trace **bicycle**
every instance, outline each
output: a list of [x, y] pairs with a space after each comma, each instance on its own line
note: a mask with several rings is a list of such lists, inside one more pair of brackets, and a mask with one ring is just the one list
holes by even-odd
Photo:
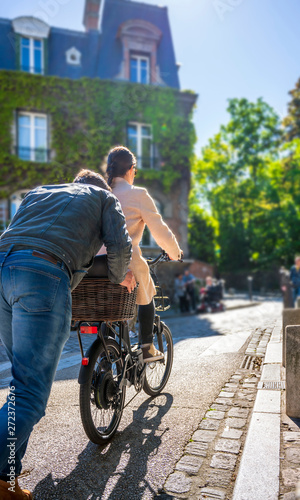
[[[95, 258], [98, 268], [94, 273], [89, 273], [73, 292], [73, 321], [77, 321], [77, 333], [82, 359], [78, 381], [80, 385], [80, 411], [83, 427], [89, 439], [96, 444], [104, 444], [110, 441], [116, 432], [120, 422], [125, 403], [126, 388], [134, 386], [138, 393], [142, 390], [150, 396], [156, 396], [164, 389], [170, 376], [173, 360], [173, 343], [171, 331], [156, 313], [154, 323], [154, 343], [157, 349], [164, 353], [164, 360], [144, 364], [142, 350], [139, 343], [131, 344], [129, 335], [128, 320], [134, 316], [137, 289], [129, 295], [126, 288], [119, 285], [113, 285], [107, 278], [107, 268], [103, 269], [104, 260], [101, 256]], [[166, 302], [168, 298], [163, 296], [158, 285], [154, 269], [159, 262], [171, 260], [163, 251], [157, 258], [147, 260], [151, 274], [155, 280], [157, 292], [155, 299], [157, 311], [167, 310], [170, 306]], [[81, 337], [83, 333], [93, 333], [98, 335], [84, 355]], [[96, 294], [99, 300], [94, 300]]]

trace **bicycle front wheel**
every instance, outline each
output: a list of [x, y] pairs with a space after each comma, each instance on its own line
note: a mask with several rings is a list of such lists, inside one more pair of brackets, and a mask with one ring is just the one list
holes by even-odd
[[161, 392], [167, 383], [171, 372], [173, 360], [173, 341], [171, 331], [162, 321], [160, 331], [159, 333], [155, 327], [154, 337], [153, 341], [156, 348], [161, 351], [163, 348], [164, 360], [148, 363], [146, 364], [144, 384], [143, 388], [145, 393], [151, 396], [156, 396]]
[[121, 376], [123, 364], [118, 343], [114, 340], [109, 338], [105, 340], [106, 345], [109, 356], [109, 360], [102, 342], [95, 342], [95, 348], [91, 350], [89, 357], [88, 374], [87, 381], [80, 385], [80, 410], [82, 423], [85, 431], [89, 439], [96, 444], [105, 444], [112, 438], [116, 431], [120, 422], [123, 410], [125, 397], [125, 387], [119, 392], [118, 382]]

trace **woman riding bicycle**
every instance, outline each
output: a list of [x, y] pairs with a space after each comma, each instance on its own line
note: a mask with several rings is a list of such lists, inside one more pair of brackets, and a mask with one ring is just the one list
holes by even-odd
[[182, 252], [173, 233], [164, 222], [156, 207], [154, 202], [145, 188], [133, 186], [135, 176], [137, 171], [136, 164], [136, 159], [133, 153], [125, 147], [120, 146], [111, 150], [108, 156], [107, 165], [108, 183], [111, 187], [113, 193], [119, 200], [126, 219], [127, 228], [132, 241], [133, 250], [131, 263], [129, 267], [132, 271], [139, 286], [137, 294], [137, 303], [139, 307], [140, 341], [141, 339], [144, 361], [147, 362], [156, 361], [164, 358], [163, 354], [156, 349], [153, 343], [153, 325], [155, 313], [155, 307], [153, 298], [156, 292], [154, 284], [149, 272], [149, 268], [146, 261], [143, 257], [139, 245], [146, 224], [157, 244], [164, 249], [172, 260], [180, 260]]

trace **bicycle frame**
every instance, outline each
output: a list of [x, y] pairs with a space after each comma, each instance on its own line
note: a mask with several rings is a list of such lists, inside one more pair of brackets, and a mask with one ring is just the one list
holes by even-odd
[[[128, 387], [132, 385], [132, 383], [126, 376], [128, 369], [128, 365], [130, 364], [129, 369], [133, 368], [138, 362], [143, 363], [142, 356], [142, 351], [137, 349], [136, 353], [132, 351], [132, 347], [130, 342], [129, 331], [127, 321], [123, 321], [115, 322], [120, 331], [118, 333], [113, 323], [100, 321], [97, 326], [89, 327], [96, 330], [89, 333], [97, 333], [97, 337], [96, 341], [102, 342], [107, 358], [108, 362], [111, 362], [109, 352], [106, 345], [105, 337], [102, 330], [102, 325], [106, 325], [106, 328], [112, 331], [115, 336], [119, 338], [119, 342], [120, 352], [126, 353], [125, 354], [124, 362], [119, 387], [121, 391], [124, 385]], [[80, 330], [83, 322], [79, 322], [77, 329], [77, 334], [82, 358], [82, 362], [78, 379], [79, 384], [84, 384], [87, 378], [89, 359], [89, 355], [93, 350], [94, 343], [92, 343], [85, 356], [83, 349]]]
[[[130, 341], [128, 324], [127, 321], [107, 322], [99, 320], [97, 326], [85, 327], [92, 330], [84, 332], [97, 334], [97, 338], [95, 342], [98, 340], [103, 343], [104, 349], [108, 360], [110, 363], [110, 355], [105, 342], [105, 337], [102, 330], [102, 325], [105, 324], [107, 329], [112, 331], [115, 336], [119, 338], [119, 342], [120, 352], [125, 354], [124, 362], [122, 372], [121, 380], [119, 384], [120, 391], [124, 385], [129, 387], [132, 383], [126, 376], [128, 369], [128, 365], [130, 365], [129, 369], [133, 368], [139, 363], [143, 364], [143, 370], [145, 370], [146, 365], [143, 361], [141, 348], [139, 348], [133, 353]], [[86, 383], [89, 360], [90, 353], [92, 355], [94, 343], [92, 343], [85, 356], [83, 349], [81, 337], [81, 330], [82, 324], [87, 322], [82, 321], [78, 323], [77, 330], [78, 341], [82, 358], [82, 362], [78, 379], [79, 384]], [[154, 267], [160, 262], [170, 260], [167, 254], [163, 251], [157, 258], [148, 261], [151, 274], [155, 276]], [[163, 352], [163, 342], [162, 338], [159, 334], [161, 331], [161, 323], [160, 316], [156, 314], [155, 316], [154, 323], [158, 330], [158, 344], [159, 350]], [[119, 329], [119, 334], [113, 325], [116, 324]], [[164, 360], [159, 361], [164, 363]]]

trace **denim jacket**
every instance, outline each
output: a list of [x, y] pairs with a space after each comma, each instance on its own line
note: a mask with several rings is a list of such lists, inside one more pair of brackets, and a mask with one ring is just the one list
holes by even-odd
[[55, 255], [65, 263], [72, 277], [71, 282], [72, 290], [76, 287], [93, 263], [93, 259], [102, 245], [106, 245], [109, 272], [108, 277], [114, 283], [121, 283], [125, 277], [131, 257], [132, 248], [131, 241], [126, 228], [125, 218], [118, 200], [113, 194], [95, 186], [77, 183], [43, 186], [36, 188], [27, 194], [7, 229], [0, 238], [0, 251], [8, 250], [13, 244], [15, 248], [29, 248], [43, 250]]
[[292, 282], [293, 287], [297, 289], [300, 288], [300, 269], [296, 269], [298, 268], [294, 265], [291, 267], [290, 274], [290, 279]]

